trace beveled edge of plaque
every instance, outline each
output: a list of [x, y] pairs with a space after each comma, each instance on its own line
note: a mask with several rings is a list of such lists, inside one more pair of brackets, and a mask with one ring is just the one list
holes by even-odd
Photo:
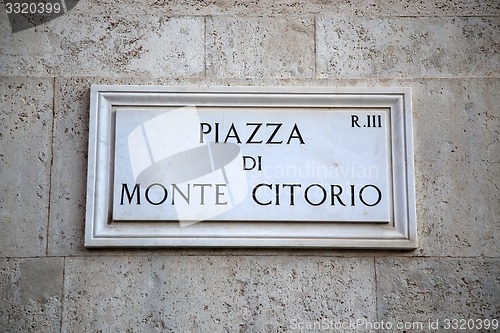
[[[213, 87], [157, 86], [92, 85], [90, 107], [87, 188], [85, 232], [85, 247], [233, 247], [322, 248], [417, 249], [417, 241], [411, 94], [411, 88], [393, 88], [283, 87]], [[389, 225], [330, 223], [264, 222], [234, 223], [202, 222], [189, 227], [181, 227], [176, 223], [118, 222], [111, 221], [112, 146], [113, 142], [112, 114], [114, 106], [165, 106], [169, 105], [226, 106], [256, 106], [324, 107], [341, 108], [349, 107], [378, 108], [390, 108], [394, 203], [394, 221]]]

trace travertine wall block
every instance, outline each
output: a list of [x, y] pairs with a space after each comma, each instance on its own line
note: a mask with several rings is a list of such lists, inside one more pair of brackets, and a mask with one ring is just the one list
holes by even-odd
[[[499, 199], [494, 180], [500, 177], [497, 166], [499, 146], [497, 129], [499, 120], [495, 99], [498, 89], [498, 80], [488, 79], [451, 80], [447, 79], [397, 80], [372, 80], [363, 82], [318, 80], [319, 81], [255, 79], [249, 83], [255, 85], [377, 86], [407, 86], [412, 88], [413, 96], [415, 164], [418, 230], [420, 242], [418, 251], [405, 255], [458, 256], [496, 256], [500, 251], [498, 220], [500, 213], [497, 203]], [[147, 79], [114, 79], [98, 78], [76, 79], [69, 78], [56, 80], [56, 113], [54, 129], [55, 148], [52, 184], [49, 254], [56, 255], [87, 253], [83, 246], [84, 215], [85, 209], [86, 159], [88, 135], [87, 126], [90, 84], [179, 84], [175, 81]], [[202, 79], [183, 81], [186, 85], [207, 84]], [[249, 84], [243, 80], [234, 80], [236, 85]], [[212, 85], [220, 85], [220, 81], [213, 81]], [[492, 193], [488, 197], [482, 193]], [[482, 197], [479, 205], [477, 197]], [[75, 174], [81, 175], [78, 179]]]
[[495, 77], [499, 75], [498, 66], [500, 62], [499, 47], [499, 39], [500, 21], [495, 18], [432, 17], [428, 18], [364, 18], [342, 17], [320, 17], [317, 22], [317, 72], [319, 77], [464, 77], [491, 76]]
[[416, 251], [420, 254], [432, 256], [475, 256], [498, 257], [500, 250], [499, 206], [500, 194], [498, 190], [500, 145], [499, 136], [500, 115], [497, 103], [499, 87], [499, 79], [463, 80], [422, 80], [417, 84], [413, 85], [415, 166], [417, 190], [417, 212], [420, 248]]
[[[452, 329], [445, 330], [445, 319], [491, 319], [500, 317], [498, 291], [500, 287], [500, 263], [497, 258], [489, 260], [436, 258], [417, 259], [407, 258], [393, 259], [376, 259], [377, 283], [377, 295], [379, 314], [379, 318], [395, 323], [400, 322], [418, 322], [425, 323], [424, 329], [412, 329], [407, 332], [461, 331]], [[430, 330], [427, 322], [439, 320], [439, 330]], [[496, 332], [491, 326], [490, 329], [470, 330], [477, 331]]]
[[[311, 16], [321, 14], [346, 14], [356, 16], [410, 16], [414, 17], [423, 16], [498, 16], [500, 12], [500, 6], [497, 1], [491, 0], [476, 1], [462, 0], [441, 0], [437, 1], [429, 0], [419, 1], [407, 0], [403, 1], [395, 0], [384, 1], [370, 0], [360, 0], [356, 1], [346, 0], [334, 1], [312, 0], [288, 0], [280, 1], [270, 0], [248, 1], [220, 0], [204, 1], [190, 0], [186, 1], [182, 0], [167, 1], [163, 0], [145, 0], [146, 9], [148, 13], [156, 13], [160, 11], [172, 16], [181, 15], [211, 15], [234, 16]], [[138, 10], [142, 9], [136, 1], [130, 0], [125, 3], [127, 8], [132, 2]], [[108, 1], [98, 1], [108, 5]], [[99, 6], [104, 8], [108, 6]]]
[[[57, 78], [56, 83], [54, 125], [53, 137], [55, 150], [53, 159], [51, 191], [51, 208], [49, 232], [48, 249], [50, 255], [63, 255], [74, 249], [83, 247], [83, 238], [75, 235], [83, 235], [85, 218], [85, 196], [82, 190], [86, 187], [88, 140], [88, 112], [90, 100], [89, 90], [91, 86], [87, 84], [83, 90], [78, 84], [81, 80], [71, 80], [71, 83], [63, 84]], [[65, 248], [60, 249], [63, 243]]]
[[50, 76], [81, 76], [98, 75], [103, 76], [122, 75], [171, 76], [179, 77], [204, 76], [204, 18], [178, 17], [123, 15], [104, 16], [98, 15], [79, 15], [71, 12], [58, 19], [32, 29], [9, 35], [6, 39], [5, 53], [1, 59], [0, 75]]
[[326, 318], [341, 321], [363, 317], [375, 321], [374, 274], [373, 260], [365, 258], [354, 259], [287, 257], [213, 257], [209, 256], [167, 257], [152, 256], [128, 258], [117, 257], [81, 258], [67, 259], [65, 285], [66, 291], [63, 331], [115, 331], [127, 329], [152, 332], [288, 332], [294, 323], [319, 320]]
[[411, 17], [426, 16], [499, 16], [500, 12], [500, 5], [498, 1], [492, 0], [473, 1], [467, 0], [425, 0], [421, 1], [407, 0], [400, 1], [396, 0], [381, 1], [371, 0], [360, 2], [352, 2], [347, 0], [348, 8], [356, 8], [355, 12], [373, 16], [377, 15], [384, 16], [407, 16]]
[[212, 77], [298, 77], [303, 78], [314, 77], [315, 62], [314, 57], [314, 20], [289, 19], [242, 18], [238, 19], [214, 17], [207, 19], [207, 76]]
[[46, 248], [49, 206], [51, 163], [52, 153], [53, 79], [37, 79], [13, 77], [12, 78], [2, 77], [0, 81], [0, 221], [0, 253], [1, 257], [10, 256], [22, 257], [29, 256], [45, 256]]

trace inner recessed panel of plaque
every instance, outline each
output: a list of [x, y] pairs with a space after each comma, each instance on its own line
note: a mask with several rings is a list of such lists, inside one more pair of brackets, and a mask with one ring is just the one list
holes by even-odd
[[390, 115], [388, 109], [266, 108], [218, 108], [189, 106], [182, 107], [138, 109], [126, 108], [116, 110], [112, 216], [114, 221], [264, 221], [392, 222], [392, 203], [390, 128]]

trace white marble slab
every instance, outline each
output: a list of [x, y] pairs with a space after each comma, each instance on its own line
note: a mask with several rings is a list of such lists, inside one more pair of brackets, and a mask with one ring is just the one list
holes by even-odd
[[88, 247], [103, 246], [329, 247], [362, 248], [416, 248], [416, 235], [411, 108], [411, 94], [408, 88], [332, 88], [224, 87], [92, 86], [91, 97], [85, 243]]

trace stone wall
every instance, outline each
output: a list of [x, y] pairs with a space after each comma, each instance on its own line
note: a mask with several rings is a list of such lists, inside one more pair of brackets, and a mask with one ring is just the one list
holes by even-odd
[[[382, 1], [262, 0], [185, 0], [82, 0], [72, 12], [46, 24], [13, 34], [1, 3], [0, 21], [0, 332], [319, 332], [321, 327], [340, 332], [402, 331], [377, 329], [377, 323], [422, 322], [424, 327], [406, 327], [406, 332], [430, 332], [428, 322], [438, 320], [442, 332], [446, 319], [491, 319], [500, 317], [500, 120], [500, 4], [495, 0]], [[419, 247], [416, 251], [239, 249], [84, 249], [84, 229], [90, 84], [136, 84], [214, 86], [412, 87], [417, 211]], [[355, 322], [366, 319], [366, 325], [335, 330], [333, 324]]]

